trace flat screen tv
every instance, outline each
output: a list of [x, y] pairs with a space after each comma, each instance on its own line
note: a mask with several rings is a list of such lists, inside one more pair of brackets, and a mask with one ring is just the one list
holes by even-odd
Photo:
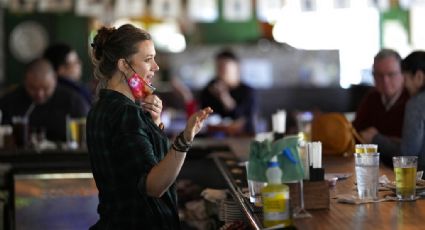
[[93, 177], [91, 173], [42, 173], [40, 174], [17, 174], [13, 176], [14, 192], [13, 196], [14, 204], [14, 225], [16, 230], [23, 230], [27, 229], [36, 230], [56, 229], [71, 230], [87, 229], [97, 221], [98, 217], [97, 211], [98, 197], [98, 192]]

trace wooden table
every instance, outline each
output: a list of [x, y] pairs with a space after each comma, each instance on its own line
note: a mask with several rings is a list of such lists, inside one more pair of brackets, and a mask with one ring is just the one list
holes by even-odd
[[[295, 219], [295, 225], [299, 230], [318, 229], [330, 230], [359, 229], [425, 229], [425, 199], [421, 199], [413, 202], [404, 202], [388, 201], [356, 205], [343, 203], [338, 203], [335, 198], [337, 194], [356, 194], [355, 186], [354, 157], [330, 156], [323, 157], [323, 164], [326, 173], [349, 173], [353, 174], [347, 179], [338, 181], [335, 187], [330, 187], [330, 209], [308, 210], [313, 216], [312, 218], [299, 219]], [[247, 160], [249, 148], [249, 140], [225, 140], [239, 160]], [[380, 176], [385, 174], [390, 180], [394, 180], [394, 174], [391, 168], [381, 164], [380, 167]], [[258, 217], [246, 210], [242, 210], [245, 215], [254, 215], [247, 218], [248, 222], [252, 222], [258, 221]], [[391, 192], [389, 191], [380, 191], [378, 196], [383, 197]], [[261, 229], [261, 223], [254, 224], [252, 223], [253, 229]], [[246, 204], [241, 204], [240, 207], [246, 207]], [[229, 183], [233, 183], [230, 178]]]
[[[340, 230], [351, 229], [425, 229], [425, 200], [418, 200], [414, 202], [385, 202], [354, 205], [338, 203], [336, 199], [331, 199], [338, 194], [355, 193], [354, 186], [355, 177], [354, 168], [354, 157], [328, 157], [323, 158], [323, 163], [326, 173], [352, 173], [352, 176], [345, 180], [338, 181], [336, 187], [330, 188], [330, 208], [321, 210], [308, 210], [314, 217], [305, 219], [296, 219], [295, 222], [296, 227], [301, 230], [307, 229], [336, 229]], [[0, 156], [0, 162], [8, 162], [20, 169], [25, 170], [36, 165], [46, 164], [46, 166], [64, 167], [72, 162], [72, 167], [85, 168], [89, 167], [88, 160], [88, 156], [83, 153], [76, 153], [64, 155], [51, 154], [46, 154], [28, 155], [24, 154], [12, 155], [4, 155]], [[228, 146], [233, 154], [241, 161], [247, 160], [248, 158], [250, 139], [227, 139], [221, 140], [201, 139], [197, 139], [194, 144], [194, 148], [219, 151], [223, 151], [222, 155], [218, 154], [218, 156], [225, 156], [227, 151], [223, 146]], [[380, 170], [380, 175], [385, 174], [391, 180], [395, 179], [392, 169], [381, 165]], [[250, 221], [259, 221], [255, 217]], [[380, 192], [380, 196], [383, 196], [385, 192]], [[63, 165], [57, 165], [58, 162]], [[30, 161], [32, 164], [28, 165]]]
[[[377, 203], [373, 203], [354, 205], [342, 203], [338, 203], [336, 199], [331, 199], [338, 194], [355, 193], [355, 189], [354, 184], [355, 180], [354, 165], [354, 157], [328, 157], [323, 158], [326, 173], [352, 173], [352, 176], [345, 180], [338, 181], [336, 186], [330, 189], [331, 198], [329, 210], [308, 210], [313, 216], [313, 218], [303, 219], [296, 219], [295, 222], [298, 229], [339, 229], [337, 230], [347, 229], [425, 229], [425, 200], [421, 199], [414, 202], [402, 202], [388, 201]], [[384, 174], [391, 180], [395, 179], [392, 169], [381, 164], [380, 169], [380, 175]], [[389, 193], [384, 191], [380, 191], [378, 196], [382, 197]]]

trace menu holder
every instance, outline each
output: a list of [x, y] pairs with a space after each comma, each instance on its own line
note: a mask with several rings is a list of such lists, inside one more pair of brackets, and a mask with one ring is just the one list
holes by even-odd
[[[305, 209], [309, 210], [318, 209], [329, 209], [330, 203], [329, 183], [325, 180], [321, 181], [303, 181], [304, 185], [304, 203]], [[299, 187], [298, 183], [287, 183], [290, 189], [291, 204], [291, 208], [300, 207], [300, 200], [299, 198], [300, 194]]]

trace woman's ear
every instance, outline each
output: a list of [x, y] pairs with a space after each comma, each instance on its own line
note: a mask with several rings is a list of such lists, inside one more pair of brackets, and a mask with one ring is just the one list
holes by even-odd
[[420, 88], [421, 87], [424, 86], [425, 82], [425, 74], [422, 70], [418, 70], [415, 74], [416, 82]]
[[125, 73], [127, 73], [128, 69], [128, 65], [124, 58], [122, 58], [118, 60], [117, 65], [119, 71]]

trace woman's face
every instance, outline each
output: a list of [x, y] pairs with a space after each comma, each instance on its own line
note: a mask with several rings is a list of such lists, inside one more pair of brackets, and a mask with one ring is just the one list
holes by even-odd
[[405, 78], [405, 86], [408, 91], [410, 95], [414, 95], [418, 93], [418, 92], [422, 87], [424, 83], [424, 76], [423, 72], [419, 71], [418, 71], [414, 74], [407, 72], [403, 72], [403, 74]]
[[[137, 45], [138, 47], [138, 52], [131, 57], [129, 61], [133, 68], [136, 73], [140, 75], [148, 84], [152, 84], [152, 79], [154, 75], [155, 72], [159, 70], [159, 67], [154, 58], [156, 54], [153, 42], [152, 40], [146, 40], [141, 42]], [[133, 72], [130, 68], [129, 71]]]

